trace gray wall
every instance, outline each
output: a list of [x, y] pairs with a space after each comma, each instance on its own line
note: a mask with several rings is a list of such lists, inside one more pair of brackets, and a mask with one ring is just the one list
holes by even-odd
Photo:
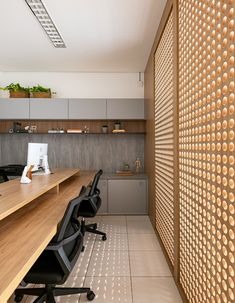
[[76, 134], [0, 134], [0, 165], [13, 164], [25, 164], [27, 157], [27, 142], [48, 143], [48, 148], [49, 164], [51, 168], [79, 168], [85, 170], [95, 170], [101, 168], [106, 172], [112, 172], [122, 168], [123, 162], [128, 163], [133, 170], [136, 157], [140, 157], [142, 164], [142, 172], [144, 169], [144, 135], [140, 134], [112, 135], [97, 135], [91, 134], [87, 135], [83, 134], [78, 135]]

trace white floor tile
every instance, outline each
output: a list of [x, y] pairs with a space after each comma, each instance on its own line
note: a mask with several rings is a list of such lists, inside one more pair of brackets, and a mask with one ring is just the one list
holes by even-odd
[[88, 269], [87, 274], [87, 276], [95, 276], [100, 277], [98, 276], [109, 277], [115, 276], [117, 277], [126, 276], [130, 276], [129, 262], [128, 253], [127, 251], [93, 251], [93, 252]]
[[158, 240], [156, 235], [154, 234], [128, 234], [129, 248], [129, 250], [150, 251], [154, 250], [159, 251], [161, 251], [161, 247]]
[[160, 278], [150, 277], [152, 278], [146, 277], [132, 277], [133, 303], [148, 303], [146, 302], [153, 303], [181, 303], [183, 302], [179, 294], [174, 282], [173, 278]]
[[67, 280], [63, 285], [57, 287], [83, 287], [84, 281], [85, 281], [85, 277], [81, 277], [75, 276], [70, 275]]
[[121, 221], [117, 220], [113, 220], [109, 221], [110, 220], [105, 220], [100, 223], [99, 230], [104, 232], [107, 233], [107, 238], [110, 234], [115, 233], [122, 233], [126, 234], [127, 233], [126, 222]]
[[86, 232], [85, 235], [83, 245], [84, 245], [86, 250], [92, 250], [96, 239], [96, 235], [95, 234]]
[[155, 233], [151, 224], [149, 220], [135, 221], [135, 220], [133, 221], [127, 221], [127, 228], [128, 234], [144, 234]]
[[92, 250], [87, 250], [86, 248], [85, 251], [81, 253], [70, 275], [71, 276], [73, 276], [84, 277], [86, 274], [90, 259], [92, 254]]
[[126, 216], [116, 215], [111, 215], [109, 216], [102, 216], [102, 220], [100, 221], [105, 222], [109, 222], [118, 221], [122, 221], [122, 223], [125, 223], [126, 221]]
[[97, 238], [94, 245], [93, 249], [98, 251], [102, 251], [107, 250], [105, 251], [120, 250], [128, 250], [128, 245], [127, 234], [117, 233], [112, 233], [108, 235], [107, 236], [107, 240], [105, 241], [98, 237]]
[[168, 276], [172, 276], [167, 263], [163, 254], [161, 251], [130, 251], [130, 255], [131, 273], [132, 276], [136, 276], [149, 277], [153, 276], [157, 277], [161, 276], [164, 277]]
[[[85, 279], [85, 285], [88, 285], [96, 295], [95, 299], [91, 302], [100, 303], [106, 303], [104, 302], [111, 303], [109, 302], [116, 303], [132, 303], [131, 287], [130, 278], [130, 277], [90, 277]], [[86, 299], [86, 295], [81, 295], [80, 303], [81, 302], [90, 302]]]
[[148, 216], [146, 215], [134, 215], [132, 216], [126, 216], [126, 218], [127, 222], [136, 221], [142, 221], [140, 222], [145, 221], [150, 221]]

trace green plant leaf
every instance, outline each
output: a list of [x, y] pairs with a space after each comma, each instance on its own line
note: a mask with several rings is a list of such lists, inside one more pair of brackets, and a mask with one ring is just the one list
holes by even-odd
[[34, 87], [30, 88], [30, 92], [47, 92], [47, 93], [51, 91], [51, 89], [50, 88], [46, 88], [38, 84], [37, 86], [32, 86]]

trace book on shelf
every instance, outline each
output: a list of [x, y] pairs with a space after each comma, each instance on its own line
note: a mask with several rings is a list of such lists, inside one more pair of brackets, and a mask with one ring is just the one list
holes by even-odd
[[69, 129], [68, 128], [67, 133], [81, 133], [84, 132], [80, 129]]
[[124, 129], [115, 129], [111, 131], [114, 133], [124, 133], [127, 131]]

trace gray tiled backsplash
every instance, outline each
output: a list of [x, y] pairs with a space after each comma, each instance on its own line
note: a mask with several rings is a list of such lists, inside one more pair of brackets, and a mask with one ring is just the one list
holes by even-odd
[[51, 168], [79, 168], [83, 170], [95, 170], [101, 168], [106, 172], [113, 172], [122, 168], [124, 162], [129, 164], [131, 169], [134, 169], [134, 162], [137, 156], [140, 158], [142, 165], [142, 171], [144, 171], [144, 135], [140, 134], [113, 135], [91, 134], [87, 135], [83, 134], [0, 134], [0, 165], [13, 164], [22, 164], [26, 163], [27, 155], [27, 142], [48, 143], [48, 148], [49, 164]]

